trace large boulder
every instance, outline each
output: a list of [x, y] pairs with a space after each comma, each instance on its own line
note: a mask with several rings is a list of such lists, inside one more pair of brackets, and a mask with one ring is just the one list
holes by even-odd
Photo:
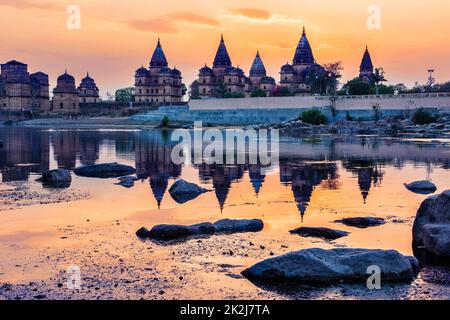
[[414, 270], [417, 265], [417, 260], [413, 257], [404, 256], [394, 250], [378, 250], [362, 249], [340, 248], [327, 250], [316, 248], [297, 251], [262, 261], [247, 269], [242, 272], [245, 277], [251, 280], [267, 282], [293, 282], [309, 284], [338, 284], [342, 282], [366, 282], [369, 276], [368, 269], [371, 266], [379, 266], [381, 273], [381, 281], [388, 282], [393, 282], [412, 281], [415, 276]]
[[216, 233], [236, 233], [255, 232], [259, 232], [264, 228], [264, 224], [262, 220], [258, 219], [254, 219], [246, 220], [247, 219], [240, 220], [225, 219], [217, 221], [213, 224], [216, 230]]
[[48, 186], [54, 188], [66, 188], [70, 186], [72, 180], [70, 171], [65, 169], [54, 169], [56, 170], [52, 170], [44, 172], [39, 180], [40, 181], [46, 186]]
[[446, 190], [441, 194], [430, 197], [423, 201], [417, 213], [413, 227], [413, 239], [416, 247], [421, 247], [427, 251], [439, 257], [450, 258], [450, 190]]
[[434, 184], [430, 181], [426, 180], [421, 180], [423, 181], [416, 181], [408, 184], [404, 184], [407, 189], [413, 192], [421, 194], [429, 194], [434, 193], [437, 189], [436, 185]]
[[186, 181], [181, 179], [176, 181], [169, 190], [171, 196], [177, 203], [182, 204], [187, 202], [196, 198], [200, 195], [204, 193], [210, 191], [197, 185], [193, 183], [190, 183]]
[[345, 225], [360, 228], [365, 228], [377, 226], [385, 224], [386, 222], [383, 218], [373, 217], [356, 217], [352, 218], [346, 218], [334, 221], [337, 223], [341, 223]]
[[321, 238], [327, 240], [335, 240], [342, 237], [349, 235], [349, 232], [321, 227], [301, 227], [290, 231], [291, 234], [296, 234], [302, 237], [314, 237]]
[[103, 164], [91, 165], [79, 167], [74, 169], [74, 173], [79, 176], [87, 177], [102, 178], [115, 178], [133, 174], [136, 172], [135, 168], [129, 166], [116, 163], [107, 163]]

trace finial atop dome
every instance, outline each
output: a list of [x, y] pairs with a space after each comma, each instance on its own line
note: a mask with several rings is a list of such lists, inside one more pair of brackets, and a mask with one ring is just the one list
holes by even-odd
[[221, 42], [224, 42], [224, 37], [222, 32], [221, 37]]
[[302, 35], [306, 35], [305, 26], [303, 26], [303, 30]]

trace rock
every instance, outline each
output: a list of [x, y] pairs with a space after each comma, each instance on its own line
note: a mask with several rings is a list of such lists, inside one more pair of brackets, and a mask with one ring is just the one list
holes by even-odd
[[[147, 234], [146, 238], [150, 238], [156, 240], [161, 240], [165, 241], [174, 240], [196, 235], [210, 235], [215, 233], [215, 227], [210, 223], [202, 223], [189, 226], [175, 225], [158, 225], [152, 228]], [[143, 234], [145, 228], [141, 228], [139, 233]]]
[[133, 174], [137, 171], [133, 167], [116, 163], [107, 163], [105, 164], [101, 164], [84, 166], [80, 167], [74, 169], [74, 173], [79, 176], [87, 177], [104, 178], [115, 178]]
[[404, 184], [407, 189], [413, 192], [421, 194], [429, 194], [434, 193], [437, 189], [436, 185], [431, 182], [427, 180], [423, 180], [421, 181], [416, 181], [408, 184]]
[[143, 227], [141, 227], [136, 233], [136, 234], [139, 238], [144, 239], [148, 238], [150, 236], [150, 232], [147, 228]]
[[155, 240], [167, 241], [178, 240], [194, 236], [206, 236], [216, 234], [226, 234], [250, 232], [257, 232], [262, 230], [264, 226], [263, 222], [260, 220], [233, 220], [225, 219], [217, 221], [213, 224], [208, 222], [188, 226], [178, 225], [158, 225], [152, 228], [150, 231], [143, 227], [136, 232], [138, 237], [144, 239], [149, 238]]
[[134, 186], [135, 181], [139, 180], [139, 178], [132, 176], [124, 176], [126, 177], [122, 177], [118, 178], [119, 182], [115, 184], [118, 185], [120, 185], [127, 188], [130, 188]]
[[216, 233], [238, 233], [253, 232], [257, 232], [261, 231], [264, 227], [263, 221], [258, 219], [245, 220], [238, 220], [225, 219], [217, 221], [213, 224], [216, 230]]
[[341, 248], [328, 250], [316, 248], [297, 251], [277, 257], [268, 259], [256, 264], [242, 272], [245, 277], [251, 280], [267, 282], [293, 282], [309, 284], [338, 284], [342, 282], [358, 282], [365, 283], [370, 275], [368, 272], [368, 267], [375, 265], [379, 267], [381, 271], [381, 278], [383, 282], [395, 282], [412, 281], [415, 276], [414, 268], [417, 265], [414, 258], [407, 257], [394, 250], [380, 250]]
[[442, 194], [438, 195], [432, 196], [423, 201], [417, 213], [413, 227], [413, 237], [414, 245], [418, 247], [423, 247], [426, 251], [430, 252], [438, 257], [443, 257], [450, 258], [450, 190], [446, 190]]
[[348, 236], [349, 232], [320, 227], [300, 227], [300, 228], [290, 231], [291, 234], [295, 234], [299, 235], [303, 237], [316, 237], [321, 238], [327, 240], [334, 240], [343, 237]]
[[210, 191], [197, 185], [193, 183], [190, 183], [184, 180], [178, 180], [170, 187], [169, 192], [172, 197], [177, 203], [182, 204], [187, 202], [196, 198], [200, 195], [204, 193]]
[[345, 225], [360, 228], [365, 228], [377, 226], [385, 224], [386, 222], [384, 219], [375, 217], [357, 217], [353, 218], [346, 218], [339, 220], [334, 221], [337, 223], [341, 223]]
[[65, 169], [54, 169], [56, 170], [51, 170], [43, 173], [42, 178], [38, 179], [45, 185], [55, 188], [66, 188], [70, 186], [72, 180], [70, 171], [69, 171]]

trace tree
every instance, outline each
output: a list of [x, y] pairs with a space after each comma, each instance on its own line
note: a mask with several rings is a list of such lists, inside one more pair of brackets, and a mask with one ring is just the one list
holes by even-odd
[[181, 85], [182, 95], [182, 96], [186, 95], [187, 91], [187, 88], [185, 84], [184, 83]]
[[257, 89], [251, 93], [251, 97], [267, 97], [267, 93], [263, 90], [259, 88]]
[[129, 88], [118, 89], [115, 94], [115, 100], [116, 102], [127, 103], [134, 102], [135, 100], [135, 88], [133, 87], [127, 87]]
[[394, 91], [397, 93], [403, 93], [408, 91], [408, 89], [406, 85], [402, 83], [398, 83], [393, 86]]
[[343, 69], [341, 60], [336, 62], [323, 65], [326, 73], [325, 74], [326, 84], [327, 88], [331, 86], [333, 95], [335, 95], [336, 94], [337, 86], [339, 82], [339, 79], [342, 78], [342, 73]]
[[378, 96], [379, 92], [379, 88], [378, 87], [380, 83], [385, 82], [387, 81], [385, 77], [385, 73], [383, 68], [381, 67], [377, 68], [375, 68], [373, 76], [373, 78], [376, 88], [376, 93]]
[[312, 110], [307, 110], [302, 113], [299, 118], [302, 121], [309, 124], [316, 125], [327, 124], [328, 122], [327, 117], [320, 110], [316, 109], [310, 109]]
[[288, 87], [282, 87], [278, 86], [275, 90], [274, 92], [274, 96], [282, 97], [285, 96], [294, 96], [294, 95]]
[[[383, 85], [382, 84], [378, 86], [372, 86], [370, 90], [370, 94], [391, 94], [389, 95], [394, 94], [395, 90], [393, 86], [389, 86]], [[378, 88], [378, 92], [377, 90]]]
[[363, 82], [360, 78], [357, 77], [352, 80], [348, 81], [344, 86], [344, 87], [348, 92], [351, 95], [366, 95], [370, 94], [371, 86], [367, 83]]
[[193, 99], [200, 99], [199, 83], [198, 80], [196, 80], [192, 82], [190, 86], [190, 98]]
[[218, 98], [223, 98], [225, 96], [226, 92], [226, 88], [224, 83], [222, 82], [224, 81], [219, 81], [218, 85], [215, 91], [215, 97]]

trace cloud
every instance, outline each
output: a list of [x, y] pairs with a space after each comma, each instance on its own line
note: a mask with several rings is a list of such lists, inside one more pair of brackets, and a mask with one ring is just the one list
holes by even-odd
[[241, 21], [250, 23], [269, 24], [283, 24], [304, 25], [305, 21], [304, 19], [294, 18], [281, 14], [273, 13], [269, 11], [260, 9], [250, 8], [242, 8], [238, 9], [230, 9], [223, 11], [223, 15], [226, 17]]
[[214, 27], [220, 27], [220, 23], [217, 19], [206, 17], [199, 15], [187, 12], [180, 12], [176, 13], [170, 14], [166, 16], [168, 19], [174, 19], [177, 21], [187, 23], [202, 25]]
[[251, 19], [258, 19], [265, 20], [269, 19], [272, 15], [272, 13], [266, 10], [259, 9], [253, 8], [241, 8], [239, 9], [230, 9], [229, 12], [234, 15], [237, 15], [245, 17]]
[[147, 31], [163, 33], [178, 33], [180, 24], [187, 24], [200, 26], [207, 27], [212, 27], [216, 28], [220, 27], [220, 23], [217, 19], [206, 17], [188, 12], [177, 12], [150, 19], [142, 20], [133, 20], [127, 21], [128, 25], [137, 30], [143, 31]]
[[41, 1], [37, 2], [38, 1], [24, 0], [4, 0], [0, 1], [0, 6], [6, 6], [15, 8], [20, 9], [36, 9], [52, 11], [62, 11], [66, 10], [61, 6], [50, 2]]
[[171, 21], [161, 18], [154, 18], [156, 19], [140, 20], [132, 20], [127, 22], [129, 26], [137, 30], [142, 31], [150, 31], [160, 33], [177, 33], [178, 29]]

